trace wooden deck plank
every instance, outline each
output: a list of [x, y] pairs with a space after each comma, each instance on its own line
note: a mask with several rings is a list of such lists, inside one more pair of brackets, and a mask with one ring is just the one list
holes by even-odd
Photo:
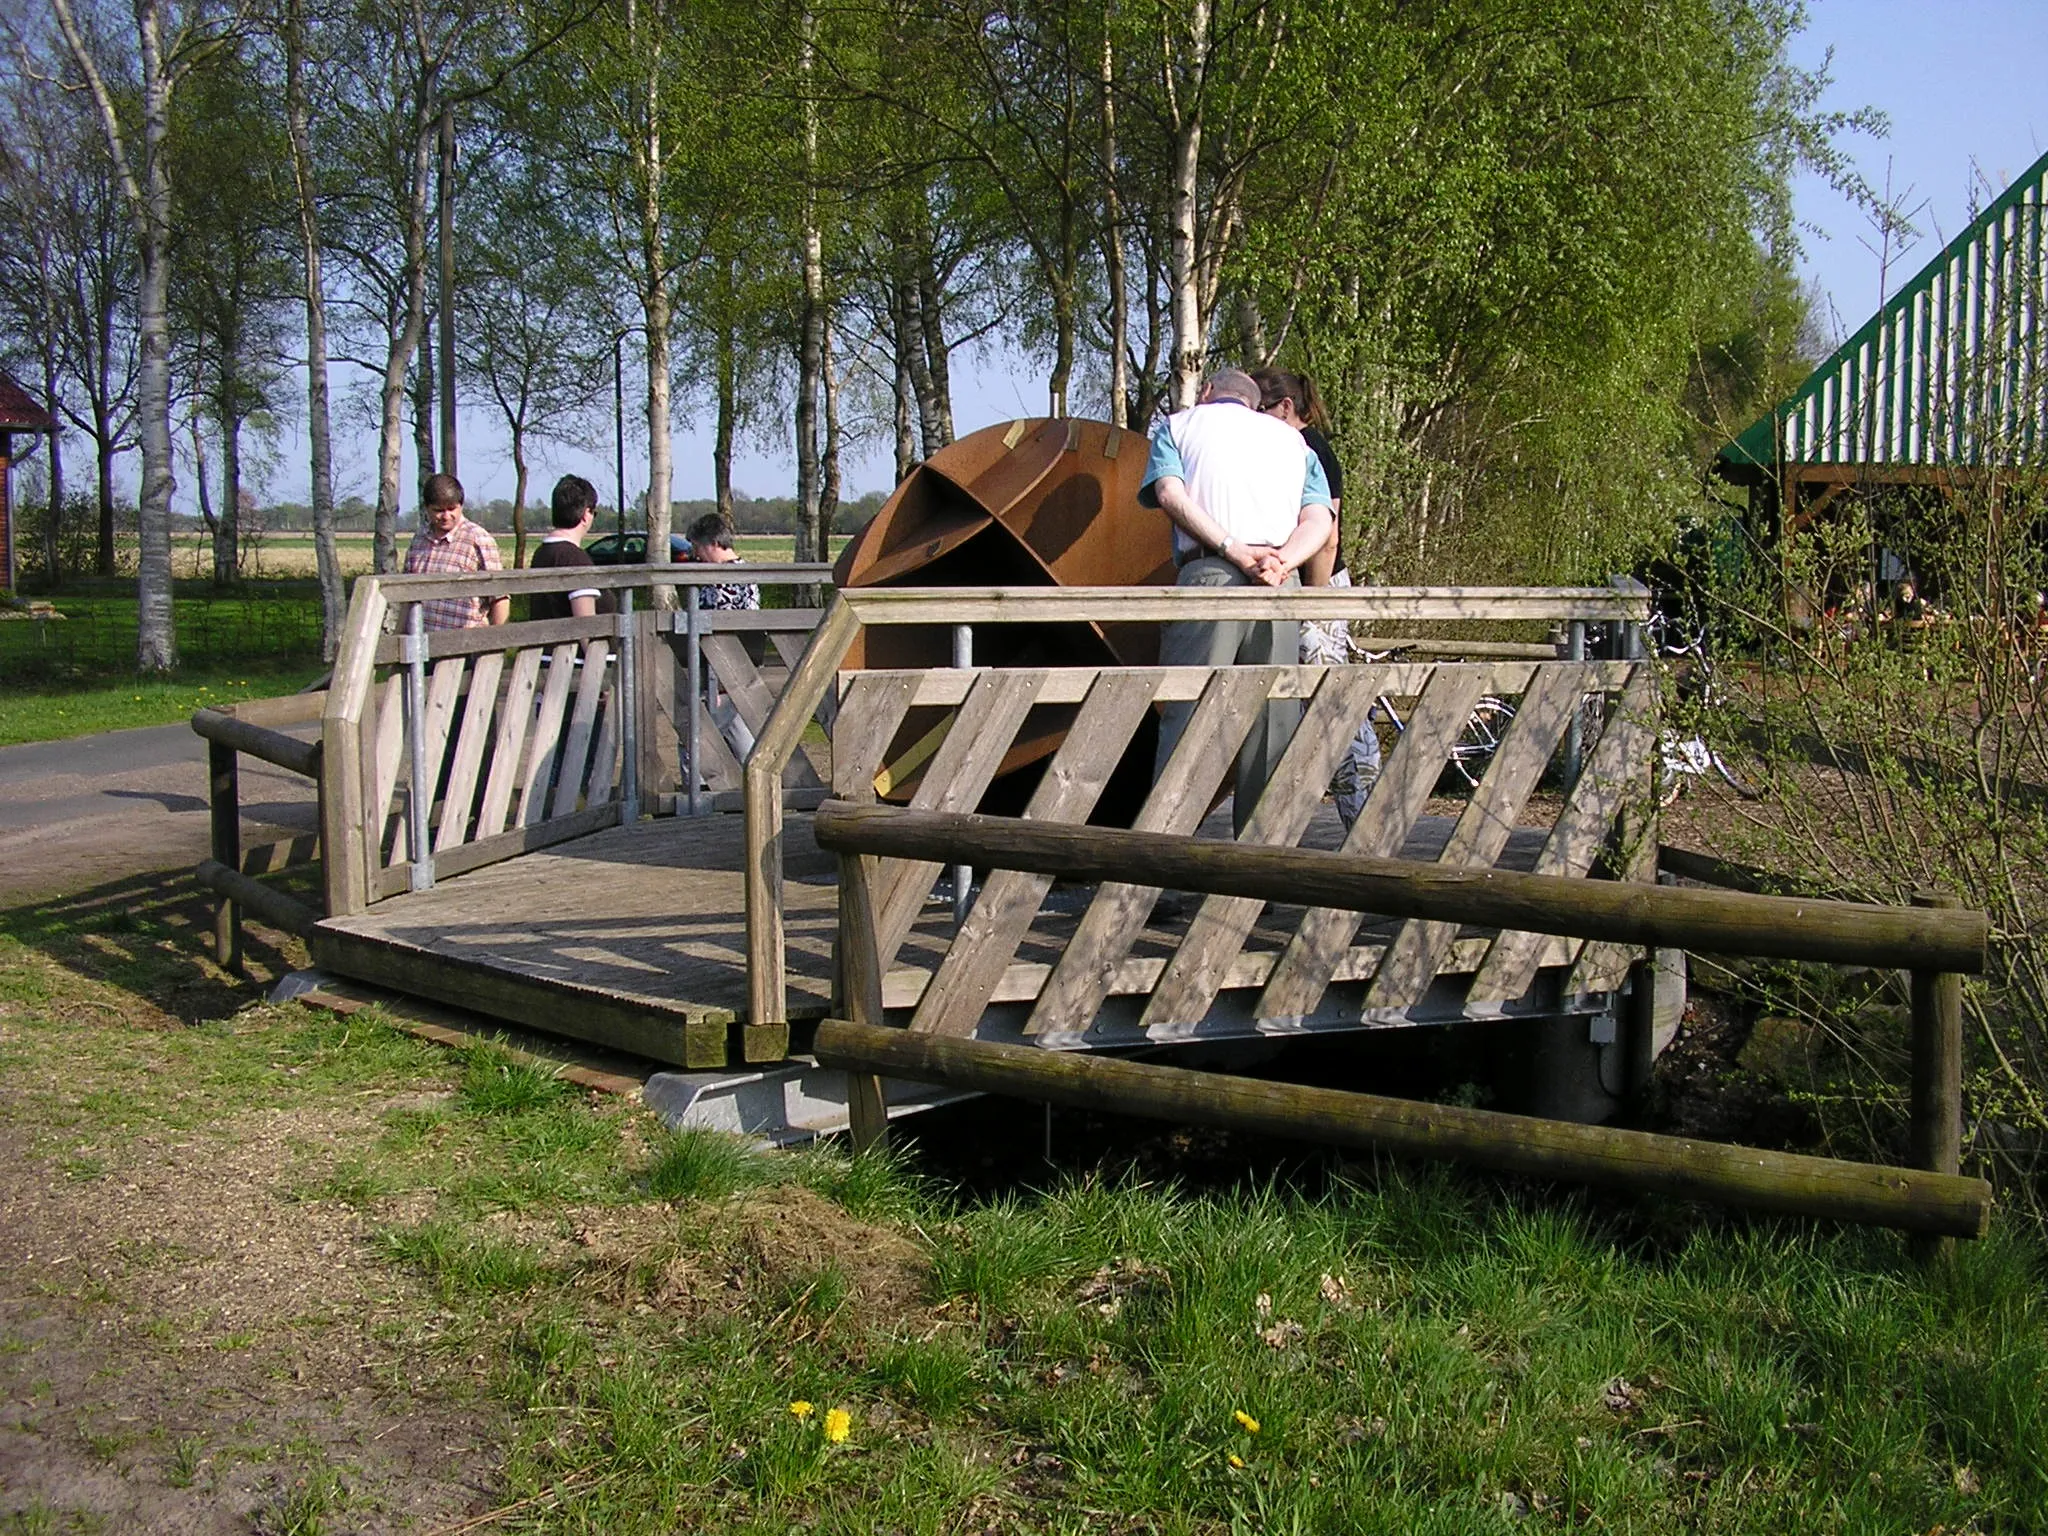
[[[326, 920], [312, 940], [319, 963], [344, 975], [469, 1007], [516, 1023], [658, 1056], [696, 1066], [720, 1065], [729, 1028], [746, 1020], [744, 830], [738, 815], [651, 819], [582, 835], [463, 873], [468, 858], [497, 852], [473, 843], [451, 851], [445, 876], [430, 891], [396, 894], [360, 913]], [[787, 926], [783, 950], [795, 1018], [821, 1017], [829, 1008], [837, 918], [836, 860], [816, 848], [805, 813], [791, 813], [785, 824]], [[1079, 922], [1073, 914], [1040, 910], [987, 1002], [1028, 1005], [1044, 991]], [[914, 1007], [939, 965], [950, 938], [950, 914], [922, 914], [884, 988], [890, 1008]], [[1146, 926], [1101, 980], [1103, 997], [1141, 995], [1155, 988], [1178, 941], [1178, 923]], [[1280, 910], [1254, 932], [1261, 949], [1239, 953], [1226, 974], [1226, 989], [1263, 987], [1294, 915]], [[1392, 927], [1387, 925], [1361, 936], [1332, 969], [1337, 982], [1369, 980]], [[1434, 858], [1450, 826], [1426, 819], [1401, 853]], [[1466, 937], [1456, 943], [1442, 970], [1466, 973], [1482, 959], [1489, 940]], [[1327, 847], [1340, 839], [1334, 813], [1324, 806], [1304, 842]], [[1524, 827], [1502, 864], [1530, 863], [1544, 833]], [[1538, 964], [1568, 964], [1576, 943], [1550, 940]], [[550, 835], [552, 823], [503, 834], [515, 842]], [[578, 814], [598, 818], [617, 815], [610, 804]], [[403, 870], [389, 872], [402, 892]], [[1285, 1033], [1288, 1020], [1266, 1026]]]

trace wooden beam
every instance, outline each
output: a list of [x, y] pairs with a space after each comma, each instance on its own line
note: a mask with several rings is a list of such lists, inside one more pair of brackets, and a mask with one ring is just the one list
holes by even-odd
[[320, 919], [320, 914], [307, 904], [265, 885], [213, 859], [206, 859], [196, 867], [195, 877], [203, 887], [244, 908], [273, 927], [303, 937]]
[[195, 732], [210, 742], [310, 777], [318, 777], [321, 769], [323, 750], [320, 741], [304, 741], [276, 730], [242, 720], [212, 709], [201, 709], [194, 713], [191, 724]]
[[1518, 1174], [1944, 1235], [1980, 1237], [1987, 1227], [1992, 1194], [1986, 1180], [1877, 1166], [1263, 1080], [1246, 1079], [1080, 1053], [1057, 1052], [828, 1019], [818, 1025], [812, 1050], [821, 1065], [1082, 1108], [1458, 1162]]
[[1186, 836], [1030, 822], [1012, 818], [911, 811], [830, 801], [815, 814], [814, 832], [820, 847], [839, 852], [1030, 870], [1076, 880], [1122, 882], [1588, 938], [1625, 944], [1979, 974], [1987, 961], [1988, 921], [1982, 912], [1911, 909], [1476, 869], [1295, 848], [1267, 848]]

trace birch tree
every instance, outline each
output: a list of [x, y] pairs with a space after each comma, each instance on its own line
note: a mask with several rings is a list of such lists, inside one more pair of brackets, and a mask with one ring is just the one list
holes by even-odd
[[244, 19], [239, 8], [212, 8], [199, 0], [180, 7], [175, 0], [132, 0], [133, 60], [138, 71], [139, 123], [124, 112], [100, 53], [70, 0], [51, 0], [62, 35], [95, 103], [135, 229], [139, 342], [138, 415], [142, 462], [139, 522], [137, 665], [142, 672], [169, 672], [177, 663], [172, 601], [170, 509], [173, 486], [168, 266], [174, 186], [169, 142], [174, 96], [193, 70], [238, 33]]

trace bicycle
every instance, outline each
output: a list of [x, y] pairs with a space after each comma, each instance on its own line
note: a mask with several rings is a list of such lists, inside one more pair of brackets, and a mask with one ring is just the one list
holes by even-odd
[[[1701, 777], [1711, 771], [1743, 800], [1761, 800], [1764, 792], [1741, 775], [1699, 731], [1686, 738], [1667, 726], [1659, 734], [1658, 806], [1669, 807], [1680, 796], [1688, 779]], [[1672, 639], [1676, 620], [1661, 612], [1653, 614], [1646, 628], [1658, 655], [1674, 665], [1685, 664], [1680, 686], [1701, 708], [1711, 711], [1727, 704], [1705, 644], [1704, 626], [1689, 630]]]
[[[1377, 694], [1333, 778], [1332, 789], [1340, 816], [1348, 827], [1357, 818], [1379, 774], [1382, 757], [1375, 720], [1384, 720], [1397, 740], [1408, 728], [1391, 695]], [[1478, 787], [1499, 748], [1514, 714], [1513, 706], [1497, 696], [1483, 695], [1476, 703], [1450, 754], [1444, 772], [1456, 774], [1470, 790]], [[1358, 646], [1345, 622], [1303, 625], [1302, 660], [1325, 665], [1385, 663], [1412, 648], [1403, 645], [1378, 653]]]

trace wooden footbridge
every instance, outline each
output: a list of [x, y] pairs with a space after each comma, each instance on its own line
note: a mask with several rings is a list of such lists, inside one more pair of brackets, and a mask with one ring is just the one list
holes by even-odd
[[[618, 614], [454, 632], [422, 631], [419, 602], [477, 589], [480, 577], [362, 577], [313, 743], [286, 733], [277, 709], [195, 719], [214, 747], [216, 853], [200, 875], [223, 899], [219, 942], [231, 952], [239, 907], [303, 932], [319, 966], [349, 978], [694, 1070], [771, 1062], [808, 1050], [828, 1015], [915, 1039], [1050, 1057], [1471, 1019], [1578, 1019], [1643, 1075], [1649, 1055], [1647, 954], [1664, 942], [1967, 971], [1982, 964], [1982, 919], [1947, 912], [1736, 910], [1658, 887], [1652, 773], [1658, 711], [1651, 662], [1575, 660], [1573, 646], [1499, 640], [1501, 625], [1640, 624], [1644, 594], [1610, 589], [1354, 589], [1279, 594], [1161, 589], [877, 589], [842, 591], [827, 604], [738, 613], [700, 607], [696, 589], [735, 572], [678, 567], [492, 574], [491, 591], [613, 590]], [[1038, 665], [1062, 630], [1237, 617], [1429, 626], [1437, 636], [1380, 665], [1191, 668]], [[234, 798], [234, 754], [249, 751], [319, 778], [324, 913], [295, 903], [250, 873], [275, 859], [241, 850]], [[1363, 814], [1346, 830], [1324, 802], [1338, 758], [1380, 696], [1402, 701], [1404, 724]], [[1238, 839], [1218, 816], [1237, 749], [1261, 709], [1298, 706], [1302, 722]], [[1479, 699], [1509, 699], [1515, 715], [1476, 789], [1441, 798], [1445, 767]], [[938, 640], [952, 667], [855, 667], [880, 631]], [[835, 1060], [855, 1069], [855, 1119], [878, 1127], [879, 1087], [842, 1030]], [[1191, 724], [1154, 781], [1156, 718], [1166, 703], [1192, 705]], [[743, 574], [776, 593], [816, 591], [818, 567], [749, 566]]]

